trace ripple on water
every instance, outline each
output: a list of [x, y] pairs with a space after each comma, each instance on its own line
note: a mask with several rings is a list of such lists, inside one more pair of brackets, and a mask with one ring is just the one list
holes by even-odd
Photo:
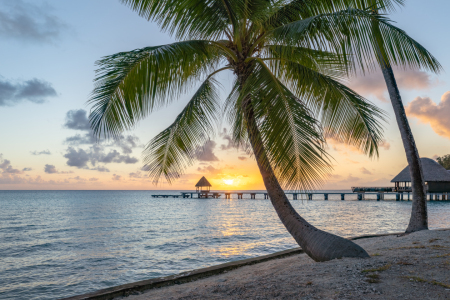
[[[0, 270], [1, 276], [0, 299], [24, 299], [43, 300], [67, 297], [121, 284], [173, 274], [226, 262], [263, 255], [297, 246], [279, 220], [269, 200], [166, 199], [153, 199], [150, 195], [155, 192], [137, 191], [31, 191], [17, 192], [0, 191]], [[292, 201], [293, 206], [308, 221], [319, 228], [346, 237], [360, 235], [403, 231], [409, 221], [411, 202], [381, 201], [344, 201], [330, 197], [330, 201]], [[428, 206], [430, 228], [450, 227], [450, 203], [430, 202]]]

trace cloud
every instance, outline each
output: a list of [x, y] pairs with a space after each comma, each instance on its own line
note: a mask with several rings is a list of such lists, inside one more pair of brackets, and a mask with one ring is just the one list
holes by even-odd
[[327, 177], [332, 180], [337, 180], [342, 178], [342, 176], [338, 174], [328, 174], [328, 175]]
[[442, 95], [440, 104], [435, 104], [430, 98], [426, 97], [417, 97], [405, 107], [406, 114], [410, 117], [414, 117], [419, 119], [419, 121], [426, 124], [429, 123], [432, 129], [439, 135], [450, 139], [450, 91], [447, 91]]
[[248, 159], [247, 157], [243, 156], [238, 156], [238, 159], [242, 161], [244, 161]]
[[30, 171], [33, 169], [31, 168], [23, 168], [22, 172], [23, 170], [25, 172], [26, 171]]
[[73, 179], [79, 181], [85, 181], [87, 180], [79, 176], [77, 176], [69, 179]]
[[372, 172], [371, 172], [365, 168], [363, 167], [361, 168], [360, 169], [360, 170], [363, 174], [372, 175]]
[[52, 174], [58, 173], [58, 171], [57, 171], [55, 166], [53, 165], [46, 164], [44, 170], [45, 173]]
[[352, 174], [349, 174], [347, 178], [344, 180], [340, 181], [340, 183], [351, 183], [356, 182], [360, 180], [361, 180], [361, 178], [352, 176]]
[[199, 161], [217, 161], [219, 160], [215, 155], [213, 151], [214, 150], [216, 146], [216, 142], [212, 141], [213, 140], [210, 140], [206, 141], [203, 147], [199, 147], [196, 149], [195, 156]]
[[144, 178], [145, 176], [144, 177], [140, 171], [135, 172], [129, 173], [129, 177], [132, 178]]
[[134, 164], [138, 162], [137, 158], [127, 155], [123, 155], [116, 150], [112, 150], [108, 153], [105, 153], [103, 147], [99, 145], [94, 145], [87, 151], [81, 148], [77, 149], [70, 147], [66, 149], [66, 153], [64, 156], [67, 160], [66, 164], [73, 167], [89, 169], [88, 164], [89, 163], [95, 168], [89, 168], [92, 170], [97, 170], [101, 172], [110, 172], [107, 168], [100, 166], [95, 167], [97, 163], [117, 163]]
[[359, 162], [352, 160], [348, 158], [346, 158], [346, 161], [349, 163], [355, 164], [359, 164]]
[[48, 150], [44, 150], [42, 151], [31, 151], [30, 153], [33, 155], [51, 155], [51, 152]]
[[207, 172], [212, 175], [215, 175], [220, 173], [221, 171], [221, 169], [214, 168], [214, 167], [210, 165], [206, 167], [198, 167], [197, 171], [202, 172], [200, 173], [205, 173]]
[[117, 139], [111, 144], [107, 145], [109, 147], [120, 147], [123, 153], [126, 154], [131, 154], [133, 149], [134, 148], [139, 147], [139, 139], [137, 136], [131, 135], [127, 135], [129, 136], [121, 136]]
[[235, 143], [234, 142], [232, 138], [228, 133], [227, 129], [223, 128], [222, 132], [219, 133], [219, 136], [223, 138], [223, 139], [227, 141], [227, 144], [221, 144], [220, 146], [220, 150], [226, 150], [235, 149], [239, 150], [243, 152], [243, 154], [251, 154], [252, 152], [251, 145], [248, 143], [243, 143], [239, 146]]
[[90, 170], [96, 170], [100, 172], [109, 172], [111, 171], [107, 168], [103, 166], [98, 166], [94, 168], [90, 168]]
[[[345, 151], [349, 151], [353, 152], [364, 153], [360, 149], [350, 144], [345, 143], [339, 139], [335, 138], [331, 135], [327, 135], [326, 137], [326, 141], [328, 145], [332, 147], [333, 150], [340, 152]], [[382, 140], [379, 144], [379, 148], [383, 148], [385, 150], [389, 150], [390, 148], [390, 143], [385, 140]]]
[[87, 111], [83, 109], [80, 109], [76, 110], [71, 110], [66, 113], [66, 119], [64, 125], [64, 127], [70, 129], [79, 130], [90, 131], [90, 126], [89, 121], [87, 117]]
[[385, 150], [389, 150], [390, 148], [390, 143], [385, 140], [383, 140], [379, 145], [380, 148], [384, 148]]
[[72, 171], [58, 171], [54, 165], [52, 165], [46, 164], [44, 168], [44, 172], [50, 174], [70, 174], [74, 172]]
[[42, 187], [44, 185], [67, 185], [71, 183], [68, 179], [60, 180], [43, 180], [41, 176], [37, 176], [34, 178], [25, 178], [18, 176], [13, 175], [15, 176], [0, 176], [0, 184], [27, 184], [38, 185]]
[[220, 149], [223, 150], [227, 150], [235, 148], [237, 148], [233, 141], [231, 136], [227, 133], [227, 129], [225, 128], [223, 128], [223, 132], [222, 132], [219, 134], [223, 139], [227, 141], [227, 144], [221, 144]]
[[87, 144], [90, 145], [96, 144], [97, 141], [95, 137], [94, 137], [92, 133], [87, 133], [83, 135], [77, 134], [75, 136], [67, 137], [64, 142], [65, 144], [78, 146], [79, 145], [83, 145]]
[[96, 162], [105, 163], [118, 163], [133, 164], [138, 162], [138, 158], [131, 157], [128, 155], [122, 155], [116, 150], [111, 150], [109, 153], [105, 154], [102, 152], [94, 153], [91, 162], [94, 166]]
[[24, 171], [22, 171], [18, 169], [14, 169], [12, 166], [10, 161], [6, 159], [3, 159], [2, 155], [0, 153], [0, 170], [2, 170], [2, 174], [23, 174]]
[[89, 181], [97, 181], [100, 179], [98, 178], [89, 178]]
[[66, 163], [70, 166], [80, 168], [86, 168], [87, 164], [90, 160], [90, 156], [85, 150], [81, 149], [75, 150], [74, 148], [70, 147], [66, 150], [67, 153], [63, 156], [68, 159]]
[[122, 176], [114, 174], [113, 175], [112, 180], [117, 181], [121, 181]]
[[[380, 70], [371, 73], [364, 76], [358, 73], [358, 76], [352, 78], [349, 84], [350, 87], [362, 95], [373, 95], [383, 102], [388, 102], [388, 97], [386, 83]], [[406, 71], [399, 69], [394, 70], [397, 83], [400, 89], [409, 90], [423, 90], [428, 89], [438, 84], [438, 80], [432, 80], [429, 74], [423, 71], [411, 70]]]
[[15, 83], [8, 81], [0, 79], [0, 106], [12, 106], [17, 104], [23, 101], [28, 101], [39, 104], [45, 102], [48, 97], [53, 97], [57, 96], [57, 93], [50, 83], [35, 78], [30, 80]]
[[0, 7], [0, 37], [27, 42], [44, 43], [52, 43], [59, 40], [62, 32], [66, 30], [67, 25], [61, 21], [58, 17], [48, 12], [52, 10], [51, 6], [45, 5], [39, 6], [32, 2], [25, 2], [21, 0], [14, 0], [12, 1], [3, 1]]

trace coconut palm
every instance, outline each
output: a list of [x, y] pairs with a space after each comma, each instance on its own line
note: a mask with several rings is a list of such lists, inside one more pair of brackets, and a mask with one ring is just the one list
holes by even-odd
[[[383, 33], [395, 41], [402, 39], [403, 32], [391, 24], [385, 17], [371, 14], [370, 10], [349, 8], [349, 4], [366, 5], [367, 0], [124, 0], [122, 1], [142, 16], [154, 21], [180, 41], [168, 45], [154, 46], [107, 56], [99, 60], [94, 92], [90, 102], [93, 106], [90, 116], [91, 126], [97, 136], [116, 137], [155, 110], [170, 103], [195, 86], [197, 89], [173, 123], [150, 141], [144, 151], [145, 167], [156, 183], [162, 175], [168, 182], [174, 182], [193, 163], [197, 149], [203, 145], [214, 132], [214, 122], [225, 115], [231, 126], [234, 145], [250, 145], [272, 203], [280, 219], [289, 232], [306, 253], [318, 262], [341, 257], [369, 257], [362, 248], [348, 240], [315, 228], [295, 211], [282, 189], [313, 189], [331, 170], [330, 159], [325, 150], [326, 136], [331, 136], [356, 147], [371, 157], [378, 156], [378, 144], [382, 139], [381, 121], [385, 118], [383, 112], [341, 82], [352, 70], [373, 64], [374, 59], [370, 51], [374, 43], [371, 27], [373, 22], [378, 23]], [[222, 106], [216, 74], [228, 70], [235, 74], [232, 89]], [[393, 44], [393, 50], [401, 59], [421, 51], [413, 46], [404, 49], [402, 44]], [[379, 2], [385, 9], [402, 0], [384, 0]]]
[[[428, 229], [428, 223], [426, 193], [426, 188], [424, 180], [420, 157], [415, 142], [405, 111], [399, 89], [398, 88], [392, 67], [391, 62], [397, 63], [397, 57], [388, 49], [390, 48], [389, 41], [385, 39], [378, 24], [374, 21], [372, 29], [377, 37], [376, 42], [375, 53], [385, 81], [401, 136], [409, 168], [411, 178], [412, 196], [412, 209], [409, 224], [406, 230], [406, 233]], [[423, 67], [433, 72], [437, 73], [441, 70], [441, 66], [438, 61], [421, 46], [417, 43], [416, 48], [422, 48], [420, 52], [423, 56], [410, 56], [401, 64], [405, 67], [410, 67], [416, 69]], [[376, 16], [379, 12], [373, 8], [373, 12]]]

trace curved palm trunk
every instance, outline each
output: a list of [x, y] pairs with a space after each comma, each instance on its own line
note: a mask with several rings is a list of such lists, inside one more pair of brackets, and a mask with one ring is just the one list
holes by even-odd
[[397, 121], [409, 166], [412, 190], [412, 210], [409, 224], [406, 230], [406, 233], [428, 229], [427, 207], [426, 196], [426, 189], [423, 177], [423, 172], [420, 159], [412, 133], [407, 119], [402, 101], [394, 75], [392, 68], [385, 63], [383, 59], [380, 59], [381, 63], [380, 63], [382, 71], [387, 87]]
[[[411, 131], [400, 94], [392, 68], [389, 62], [384, 59], [382, 44], [381, 40], [377, 38], [378, 44], [376, 48], [376, 52], [387, 87], [404, 147], [406, 156], [408, 163], [410, 172], [412, 192], [412, 210], [409, 224], [406, 230], [406, 233], [428, 229], [427, 207], [426, 196], [426, 189], [423, 177], [423, 172], [420, 159], [413, 135]], [[372, 28], [377, 37], [381, 36], [381, 32], [378, 26], [374, 23]], [[374, 14], [378, 13], [375, 9]]]
[[290, 203], [280, 185], [268, 161], [256, 123], [250, 100], [245, 101], [244, 108], [248, 134], [253, 151], [261, 174], [266, 188], [272, 203], [280, 219], [288, 231], [307, 254], [316, 261], [326, 261], [343, 257], [351, 257], [368, 258], [369, 256], [365, 250], [356, 244], [349, 240], [323, 231], [316, 228], [310, 224], [297, 213]]

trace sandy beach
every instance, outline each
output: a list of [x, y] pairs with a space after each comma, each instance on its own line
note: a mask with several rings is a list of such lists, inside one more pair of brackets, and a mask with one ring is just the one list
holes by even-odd
[[339, 259], [327, 262], [317, 263], [304, 254], [300, 254], [244, 267], [218, 275], [183, 284], [150, 290], [143, 292], [136, 292], [132, 295], [115, 299], [139, 300], [150, 299], [313, 299], [450, 299], [450, 230], [431, 230], [413, 233], [405, 236], [388, 236], [359, 239], [355, 241], [371, 254], [371, 259]]

